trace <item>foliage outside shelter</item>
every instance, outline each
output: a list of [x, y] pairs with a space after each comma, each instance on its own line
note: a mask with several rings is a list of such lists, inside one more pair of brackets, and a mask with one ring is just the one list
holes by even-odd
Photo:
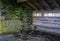
[[[1, 21], [2, 24], [5, 24], [6, 26], [1, 26], [1, 29], [0, 30], [2, 31], [0, 33], [14, 33], [14, 32], [18, 32], [22, 30], [25, 30], [25, 31], [31, 30], [31, 26], [30, 25], [32, 24], [32, 11], [22, 6], [21, 3], [16, 3], [16, 0], [0, 0], [0, 6], [2, 7], [0, 8], [3, 12], [2, 12], [2, 16], [4, 16], [5, 19], [3, 21]], [[12, 27], [9, 27], [10, 24], [12, 23], [13, 25], [11, 25]], [[9, 21], [11, 21], [9, 22]], [[5, 21], [4, 21], [5, 20]], [[11, 22], [11, 23], [10, 22]], [[12, 22], [13, 22], [13, 23]], [[9, 25], [8, 25], [9, 24]]]

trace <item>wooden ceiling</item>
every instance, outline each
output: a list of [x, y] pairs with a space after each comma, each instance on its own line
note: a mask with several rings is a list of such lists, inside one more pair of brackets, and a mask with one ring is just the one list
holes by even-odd
[[22, 2], [23, 6], [25, 6], [25, 7], [30, 9], [33, 10], [55, 10], [53, 9], [57, 10], [55, 9], [60, 9], [60, 0], [17, 0], [18, 3]]

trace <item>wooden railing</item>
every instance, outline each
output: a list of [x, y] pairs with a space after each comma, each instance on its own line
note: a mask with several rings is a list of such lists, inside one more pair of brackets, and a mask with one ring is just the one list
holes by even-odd
[[33, 24], [36, 25], [42, 26], [51, 27], [60, 28], [60, 17], [33, 17]]

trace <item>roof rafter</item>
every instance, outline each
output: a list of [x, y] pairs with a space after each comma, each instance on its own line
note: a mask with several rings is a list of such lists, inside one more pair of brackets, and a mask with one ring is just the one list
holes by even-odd
[[45, 0], [50, 6], [52, 9], [59, 8], [59, 7], [58, 3], [54, 0]]
[[45, 0], [42, 0], [42, 4], [44, 4], [45, 8], [48, 10], [52, 9], [51, 8], [47, 3]]
[[35, 6], [28, 1], [25, 2], [35, 9], [38, 10]]
[[43, 7], [37, 2], [35, 1], [37, 0], [32, 0], [36, 3], [34, 4], [38, 4], [36, 5], [40, 8], [38, 9], [43, 9]]
[[57, 7], [58, 8], [60, 8], [58, 3], [54, 0], [53, 0], [55, 4]]
[[33, 8], [25, 2], [21, 3], [23, 4], [23, 6], [29, 9], [32, 9], [33, 11]]
[[[31, 10], [35, 9], [33, 10], [49, 10], [56, 9], [60, 9], [60, 0], [17, 0], [18, 3], [23, 3], [23, 5], [27, 8], [31, 9]], [[24, 4], [24, 2], [25, 2], [25, 3]]]
[[55, 0], [59, 5], [60, 7], [60, 0]]
[[17, 2], [23, 2], [28, 0], [17, 0]]

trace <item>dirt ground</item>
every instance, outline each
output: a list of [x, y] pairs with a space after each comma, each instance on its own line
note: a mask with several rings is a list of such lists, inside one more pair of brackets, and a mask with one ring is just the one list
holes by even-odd
[[60, 41], [60, 37], [58, 36], [45, 34], [40, 33], [40, 34], [36, 32], [28, 34], [26, 34], [14, 35], [16, 34], [6, 35], [0, 36], [0, 41]]

